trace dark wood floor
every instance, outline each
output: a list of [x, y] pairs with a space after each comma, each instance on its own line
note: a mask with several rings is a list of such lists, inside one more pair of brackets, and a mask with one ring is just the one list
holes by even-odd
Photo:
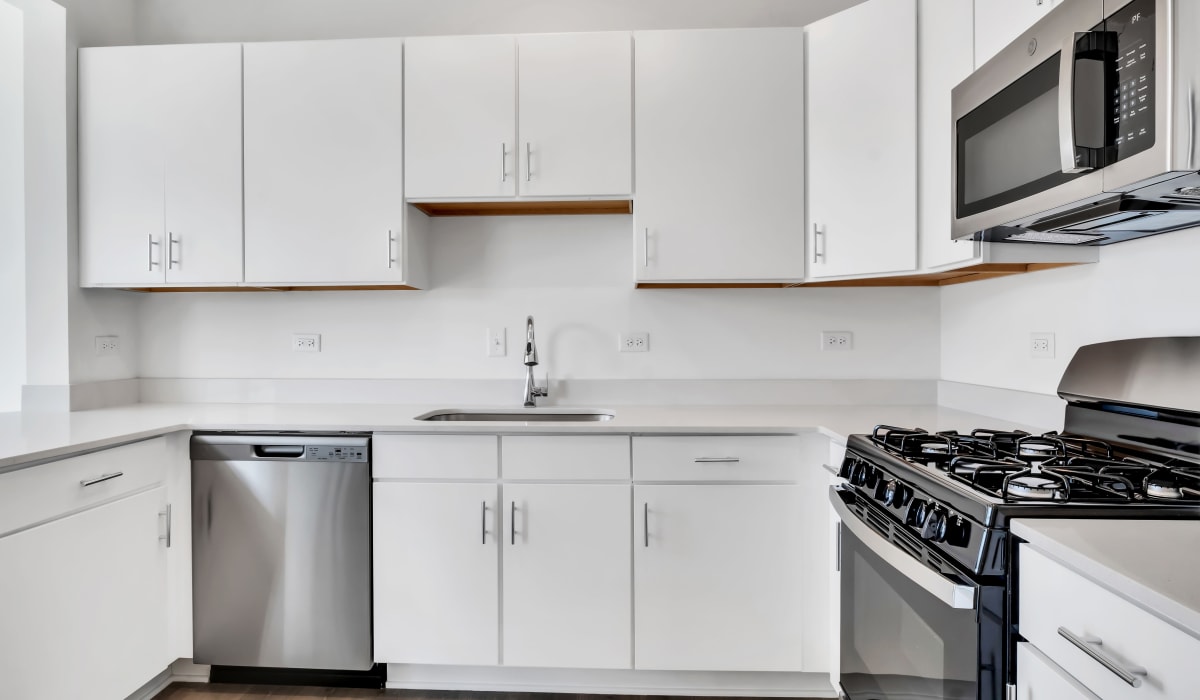
[[334, 700], [355, 700], [363, 698], [402, 698], [406, 700], [723, 700], [719, 698], [699, 698], [648, 696], [581, 695], [569, 694], [499, 693], [397, 690], [372, 690], [312, 687], [217, 684], [175, 683], [156, 696], [154, 700], [273, 700], [312, 700], [319, 698]]

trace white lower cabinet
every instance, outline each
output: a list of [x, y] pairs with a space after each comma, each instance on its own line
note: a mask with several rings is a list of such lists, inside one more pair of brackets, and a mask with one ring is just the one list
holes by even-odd
[[496, 665], [499, 661], [499, 583], [497, 487], [494, 483], [374, 483], [373, 490], [374, 654], [376, 662], [469, 665], [477, 666]]
[[1031, 644], [1024, 642], [1017, 644], [1017, 667], [1018, 671], [1016, 700], [1099, 700], [1098, 696], [1089, 691]]
[[634, 590], [635, 668], [664, 670], [797, 671], [802, 669], [803, 597], [801, 498], [799, 486], [774, 484], [639, 485], [635, 486]]
[[504, 534], [503, 577], [503, 661], [506, 666], [618, 669], [631, 667], [631, 546], [630, 489], [629, 484], [504, 484], [503, 513], [509, 520]]
[[174, 658], [168, 658], [167, 550], [161, 537], [165, 530], [166, 488], [161, 486], [1, 538], [0, 542], [0, 636], [0, 696], [25, 700], [75, 700], [79, 698], [125, 698], [165, 669]]

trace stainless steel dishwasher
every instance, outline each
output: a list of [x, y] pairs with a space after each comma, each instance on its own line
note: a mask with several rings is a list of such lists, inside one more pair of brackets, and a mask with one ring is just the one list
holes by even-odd
[[192, 437], [194, 661], [198, 663], [224, 666], [305, 669], [365, 670], [372, 667], [371, 622], [370, 503], [369, 436], [297, 434], [199, 434]]

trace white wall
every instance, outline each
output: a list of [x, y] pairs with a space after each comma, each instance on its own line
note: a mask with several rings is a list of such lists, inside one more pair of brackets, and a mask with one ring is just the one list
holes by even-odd
[[862, 0], [592, 0], [253, 0], [140, 0], [138, 7], [138, 35], [140, 43], [175, 43], [225, 41], [253, 41], [451, 34], [505, 33], [759, 26], [802, 26]]
[[[141, 375], [146, 377], [379, 378], [519, 378], [523, 372], [520, 353], [525, 315], [535, 315], [542, 366], [556, 379], [639, 378], [937, 378], [938, 297], [936, 289], [640, 290], [632, 289], [633, 237], [628, 216], [437, 218], [431, 235], [432, 290], [423, 292], [346, 292], [149, 294], [142, 298]], [[843, 353], [819, 351], [820, 330], [854, 331], [855, 350]], [[617, 353], [617, 334], [629, 330], [650, 332], [650, 353]], [[485, 353], [487, 327], [508, 328], [508, 357], [490, 359]], [[322, 353], [296, 353], [289, 350], [292, 333], [322, 333]]]
[[4, 329], [4, 342], [0, 344], [0, 412], [19, 410], [22, 386], [26, 377], [25, 332], [24, 121], [24, 69], [23, 16], [20, 10], [0, 0], [0, 252], [0, 328]]
[[[1100, 263], [943, 288], [941, 299], [942, 346], [942, 375], [944, 379], [1053, 395], [1067, 363], [1080, 345], [1115, 339], [1167, 335], [1200, 335], [1200, 266], [1200, 229], [1150, 237], [1102, 248]], [[1052, 359], [1030, 359], [1028, 347], [1030, 332], [1056, 333], [1056, 357]]]

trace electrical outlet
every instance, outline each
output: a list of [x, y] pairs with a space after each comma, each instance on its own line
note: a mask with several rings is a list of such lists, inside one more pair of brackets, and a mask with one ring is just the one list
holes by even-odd
[[649, 336], [648, 332], [627, 332], [619, 335], [619, 352], [649, 352]]
[[321, 334], [293, 334], [292, 349], [295, 352], [321, 352]]
[[119, 342], [119, 336], [113, 335], [107, 335], [103, 336], [95, 336], [94, 341], [96, 356], [106, 356], [119, 354], [120, 347]]
[[853, 349], [853, 333], [848, 331], [823, 331], [820, 335], [821, 349], [824, 351], [848, 351]]
[[1030, 334], [1030, 357], [1035, 358], [1055, 358], [1055, 333], [1036, 332]]
[[506, 348], [506, 328], [499, 328], [497, 329], [488, 329], [487, 334], [487, 356], [492, 357], [505, 357], [507, 353]]

